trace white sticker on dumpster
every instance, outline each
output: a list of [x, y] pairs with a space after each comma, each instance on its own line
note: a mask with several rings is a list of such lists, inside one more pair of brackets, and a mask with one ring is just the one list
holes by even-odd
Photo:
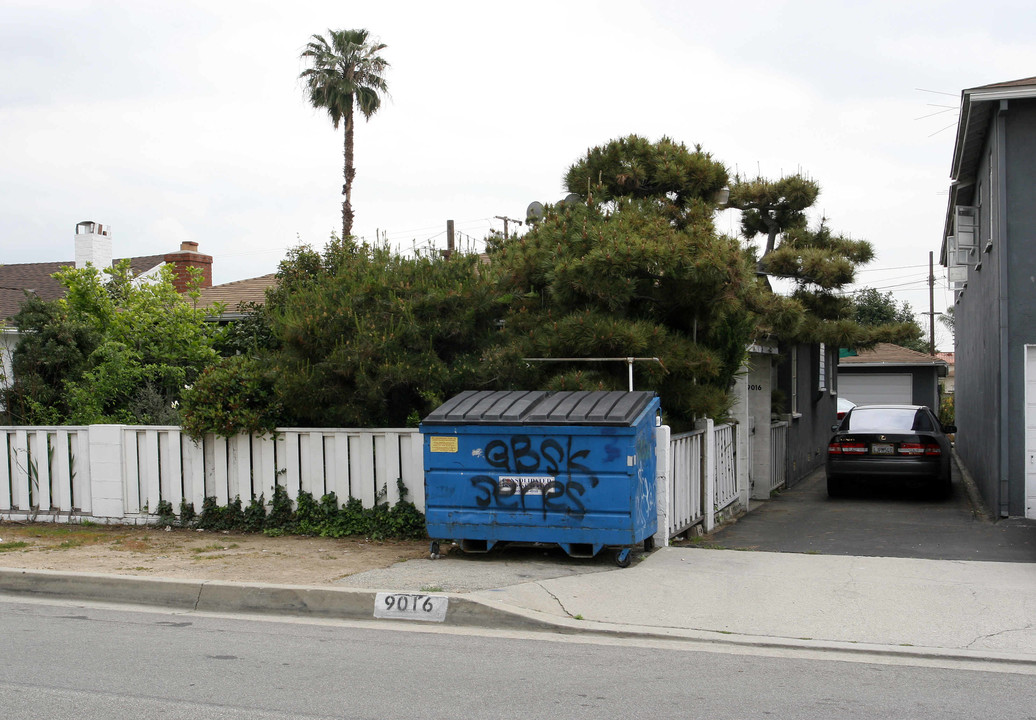
[[433, 595], [410, 593], [392, 593], [380, 592], [376, 594], [374, 614], [374, 618], [412, 620], [436, 622], [444, 622], [448, 605], [448, 597]]
[[541, 475], [535, 476], [526, 476], [499, 476], [498, 486], [501, 496], [519, 495], [523, 496], [530, 495], [543, 495], [545, 491], [549, 492], [555, 488], [556, 478], [552, 476]]

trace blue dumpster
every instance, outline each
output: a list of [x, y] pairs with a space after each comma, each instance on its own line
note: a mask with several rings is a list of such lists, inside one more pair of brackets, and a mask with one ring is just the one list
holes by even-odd
[[622, 566], [628, 565], [631, 546], [643, 542], [649, 550], [657, 527], [654, 432], [660, 416], [659, 400], [652, 392], [623, 392], [469, 391], [453, 397], [423, 420], [426, 514], [429, 537], [456, 540], [466, 552], [486, 552], [499, 542], [551, 543], [559, 545], [572, 557], [594, 557], [605, 547], [617, 548], [616, 560]]

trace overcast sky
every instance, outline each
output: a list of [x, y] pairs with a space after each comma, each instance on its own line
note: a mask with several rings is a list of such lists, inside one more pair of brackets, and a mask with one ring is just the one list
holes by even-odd
[[[860, 284], [894, 292], [919, 312], [928, 308], [927, 253], [939, 250], [960, 89], [1036, 75], [1036, 16], [1029, 2], [682, 2], [674, 0], [579, 2], [284, 2], [280, 0], [143, 2], [4, 0], [0, 8], [0, 214], [3, 264], [72, 259], [75, 223], [88, 219], [112, 225], [115, 256], [160, 254], [190, 239], [214, 257], [214, 281], [221, 283], [273, 272], [287, 249], [301, 242], [321, 247], [340, 224], [342, 136], [305, 98], [299, 82], [300, 52], [312, 33], [364, 27], [388, 46], [390, 98], [371, 120], [356, 127], [355, 233], [372, 241], [379, 232], [401, 247], [444, 245], [446, 220], [454, 219], [464, 242], [503, 227], [497, 215], [523, 219], [530, 201], [555, 202], [563, 196], [562, 174], [589, 147], [631, 133], [701, 145], [734, 172], [771, 177], [800, 171], [821, 182], [819, 207], [835, 230], [874, 242], [878, 259], [859, 275]], [[937, 269], [936, 311], [950, 300], [944, 271]], [[736, 219], [725, 213], [719, 229], [736, 233]], [[950, 350], [949, 336], [940, 332], [939, 346]]]

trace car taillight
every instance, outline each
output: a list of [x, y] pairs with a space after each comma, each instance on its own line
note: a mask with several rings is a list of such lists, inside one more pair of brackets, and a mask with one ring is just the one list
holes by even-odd
[[846, 411], [839, 411], [836, 416], [838, 420], [842, 420], [846, 414]]
[[898, 450], [899, 454], [903, 455], [918, 456], [922, 455], [929, 456], [937, 456], [941, 455], [941, 449], [938, 444], [926, 443], [900, 443]]
[[865, 443], [860, 443], [852, 442], [848, 443], [844, 442], [830, 442], [828, 448], [829, 454], [861, 454], [866, 453], [867, 447]]

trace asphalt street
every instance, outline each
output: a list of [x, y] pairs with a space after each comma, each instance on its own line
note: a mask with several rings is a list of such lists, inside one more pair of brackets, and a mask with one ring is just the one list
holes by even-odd
[[917, 718], [978, 717], [1033, 718], [1036, 688], [1029, 675], [877, 663], [854, 663], [746, 653], [704, 652], [664, 643], [510, 637], [498, 633], [462, 634], [369, 629], [338, 623], [321, 624], [108, 609], [75, 605], [2, 601], [0, 605], [0, 636], [5, 637], [0, 703], [6, 717], [43, 717], [65, 720], [140, 718], [363, 718], [480, 719], [545, 717], [574, 719], [702, 717], [716, 720], [770, 717], [811, 719], [897, 717]]
[[752, 511], [731, 524], [698, 541], [704, 545], [717, 548], [835, 555], [1029, 563], [1036, 562], [1036, 523], [1022, 519], [987, 520], [970, 501], [958, 469], [953, 465], [953, 494], [947, 499], [933, 499], [929, 493], [887, 485], [857, 488], [846, 497], [832, 498], [827, 497], [824, 470], [818, 470], [796, 485], [765, 501], [752, 501]]

